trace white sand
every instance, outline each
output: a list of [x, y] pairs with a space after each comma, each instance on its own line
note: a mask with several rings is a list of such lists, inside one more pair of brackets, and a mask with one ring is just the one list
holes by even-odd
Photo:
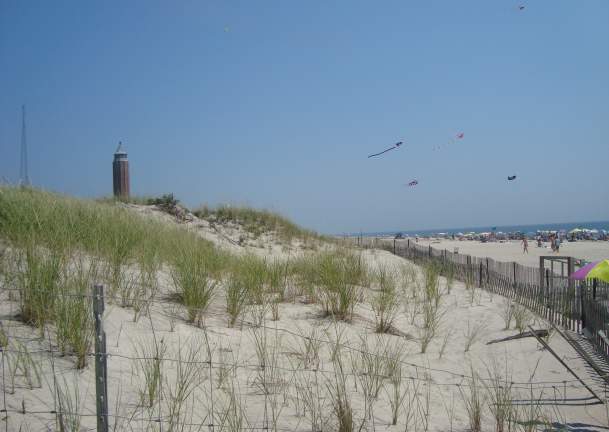
[[[183, 321], [184, 311], [160, 297], [153, 305], [150, 317], [142, 317], [134, 324], [131, 310], [108, 304], [104, 319], [107, 336], [111, 425], [116, 424], [118, 430], [158, 430], [159, 408], [166, 422], [169, 418], [170, 402], [175, 399], [177, 362], [163, 361], [163, 398], [150, 409], [139, 407], [137, 390], [143, 383], [142, 373], [137, 368], [137, 344], [162, 340], [168, 347], [164, 358], [177, 359], [193, 347], [199, 351], [194, 359], [203, 363], [188, 381], [192, 386], [180, 414], [180, 422], [198, 426], [184, 426], [185, 431], [209, 430], [207, 425], [214, 423], [214, 431], [221, 430], [222, 417], [235, 419], [235, 411], [228, 411], [231, 381], [250, 428], [264, 428], [265, 420], [273, 431], [272, 417], [277, 417], [277, 430], [311, 431], [311, 410], [304, 409], [307, 390], [314, 389], [315, 402], [322, 407], [326, 430], [336, 430], [327, 389], [335, 383], [330, 343], [321, 343], [316, 373], [311, 364], [305, 365], [297, 353], [306, 340], [293, 334], [310, 335], [314, 329], [316, 338], [328, 341], [338, 328], [329, 319], [320, 317], [320, 305], [297, 302], [280, 304], [280, 320], [272, 321], [267, 313], [266, 333], [269, 349], [274, 350], [264, 371], [259, 366], [253, 336], [255, 331], [248, 324], [228, 329], [223, 295], [219, 294], [204, 317], [211, 350], [212, 369], [210, 374], [204, 331]], [[423, 431], [425, 421], [430, 431], [466, 430], [469, 426], [461, 392], [468, 393], [468, 378], [472, 369], [485, 379], [494, 361], [505, 371], [506, 366], [514, 388], [514, 399], [525, 400], [532, 398], [545, 405], [538, 407], [548, 420], [591, 425], [587, 430], [594, 430], [609, 422], [603, 405], [590, 405], [589, 394], [560, 363], [531, 338], [486, 345], [487, 341], [517, 334], [515, 329], [505, 330], [501, 314], [505, 303], [503, 298], [482, 291], [468, 292], [462, 283], [455, 283], [451, 293], [442, 297], [442, 320], [438, 336], [434, 338], [425, 354], [421, 354], [418, 342], [420, 315], [416, 316], [413, 325], [410, 319], [417, 302], [408, 302], [403, 305], [395, 325], [406, 337], [382, 335], [382, 339], [404, 344], [407, 354], [404, 358], [403, 373], [410, 388], [400, 412], [399, 427], [386, 426], [391, 421], [387, 382], [373, 406], [373, 418], [366, 423], [364, 430], [404, 430], [409, 411], [413, 415], [410, 428]], [[6, 374], [4, 381], [7, 385], [8, 431], [55, 429], [55, 415], [41, 412], [55, 410], [53, 368], [58, 383], [77, 381], [82, 403], [70, 409], [82, 414], [82, 429], [95, 428], [94, 374], [93, 357], [84, 371], [74, 372], [73, 358], [50, 356], [48, 339], [31, 340], [37, 333], [14, 318], [19, 306], [3, 292], [0, 311], [5, 330], [11, 338], [21, 337], [31, 351], [43, 350], [31, 356], [43, 370], [40, 385], [30, 390], [26, 378], [17, 373], [14, 394]], [[352, 363], [360, 360], [358, 349], [364, 339], [372, 351], [378, 336], [373, 332], [374, 318], [369, 301], [376, 293], [366, 289], [353, 322], [337, 324], [345, 333], [344, 343], [355, 350], [344, 349], [342, 356], [347, 375], [346, 384], [358, 427], [364, 414], [362, 385], [352, 374]], [[552, 335], [549, 344], [583, 378], [599, 392], [598, 381], [569, 345], [557, 335]], [[408, 262], [387, 252], [371, 250], [362, 253], [370, 266], [400, 266]], [[488, 245], [460, 242], [461, 251], [514, 250], [496, 258], [517, 256], [516, 244]], [[493, 420], [488, 409], [488, 397], [484, 396], [483, 430], [493, 430]], [[466, 334], [476, 327], [481, 329], [469, 352], [464, 352]], [[163, 292], [171, 290], [167, 274], [161, 274]], [[171, 316], [176, 308], [179, 315], [175, 329], [171, 332]], [[263, 377], [269, 382], [270, 394], [265, 395], [260, 386]], [[534, 328], [548, 328], [542, 320], [534, 319]], [[219, 386], [219, 378], [224, 371], [228, 378]], [[438, 356], [446, 338], [446, 344], [442, 358]], [[162, 431], [170, 430], [170, 424], [165, 422]], [[569, 399], [572, 403], [564, 405], [562, 399]], [[442, 291], [447, 289], [442, 278]], [[24, 406], [26, 414], [18, 413]], [[230, 369], [231, 362], [239, 367]]]
[[[556, 256], [549, 247], [548, 243], [544, 243], [544, 247], [538, 248], [535, 241], [529, 241], [528, 254], [523, 254], [523, 247], [521, 241], [491, 242], [484, 243], [477, 241], [464, 241], [440, 239], [433, 239], [429, 240], [419, 239], [418, 245], [431, 246], [436, 249], [452, 251], [457, 248], [460, 253], [480, 257], [487, 257], [501, 261], [516, 262], [531, 266], [539, 266], [539, 256]], [[609, 259], [609, 241], [579, 241], [575, 242], [561, 242], [559, 256], [570, 256], [581, 259], [592, 260]], [[397, 240], [405, 245], [406, 240]], [[411, 239], [411, 245], [416, 241]]]

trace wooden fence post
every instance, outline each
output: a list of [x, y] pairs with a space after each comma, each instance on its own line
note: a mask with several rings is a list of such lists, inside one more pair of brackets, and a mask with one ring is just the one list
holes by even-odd
[[103, 290], [103, 285], [95, 284], [93, 290], [93, 310], [95, 322], [95, 356], [96, 400], [97, 432], [108, 432], [108, 411], [107, 388], [107, 360], [105, 332], [103, 328], [104, 297]]
[[544, 288], [544, 257], [540, 257], [539, 264], [539, 286], [540, 290], [543, 290]]
[[489, 284], [489, 259], [487, 256], [486, 261], [486, 283]]
[[567, 260], [568, 291], [568, 295], [574, 297], [572, 298], [568, 297], [567, 301], [569, 306], [569, 314], [568, 321], [570, 330], [577, 330], [578, 325], [572, 322], [577, 320], [576, 316], [577, 304], [577, 297], [575, 281], [570, 277], [574, 270], [574, 261], [572, 257], [568, 257]]
[[513, 290], [514, 294], [516, 294], [517, 288], [517, 263], [515, 262], [513, 262]]

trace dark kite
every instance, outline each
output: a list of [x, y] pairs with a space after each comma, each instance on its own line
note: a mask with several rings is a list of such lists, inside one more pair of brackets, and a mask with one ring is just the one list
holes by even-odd
[[391, 147], [385, 150], [378, 153], [369, 155], [368, 158], [375, 157], [383, 154], [391, 150], [399, 148], [403, 143], [402, 141], [398, 142]]

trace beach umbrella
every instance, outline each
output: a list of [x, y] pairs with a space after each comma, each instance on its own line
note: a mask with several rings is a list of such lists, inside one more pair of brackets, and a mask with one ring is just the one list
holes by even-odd
[[609, 283], [609, 262], [608, 258], [603, 260], [589, 263], [572, 274], [570, 276], [571, 279], [579, 280], [590, 279], [598, 279]]

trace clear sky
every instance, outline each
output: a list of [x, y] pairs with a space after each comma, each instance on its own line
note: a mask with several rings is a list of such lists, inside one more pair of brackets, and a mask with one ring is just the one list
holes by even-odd
[[[19, 172], [20, 106], [27, 104], [30, 175], [35, 186], [80, 196], [108, 195], [112, 192], [111, 160], [119, 139], [129, 153], [134, 194], [144, 195], [172, 192], [188, 205], [230, 203], [275, 209], [307, 227], [328, 233], [609, 219], [609, 0], [353, 1], [123, 1], [81, 2], [0, 0], [0, 175], [16, 182]], [[366, 157], [400, 140], [406, 145], [373, 160]], [[420, 181], [416, 188], [404, 186], [413, 179]], [[463, 140], [452, 140], [459, 131], [465, 133]], [[518, 176], [515, 182], [505, 180], [512, 173]]]

